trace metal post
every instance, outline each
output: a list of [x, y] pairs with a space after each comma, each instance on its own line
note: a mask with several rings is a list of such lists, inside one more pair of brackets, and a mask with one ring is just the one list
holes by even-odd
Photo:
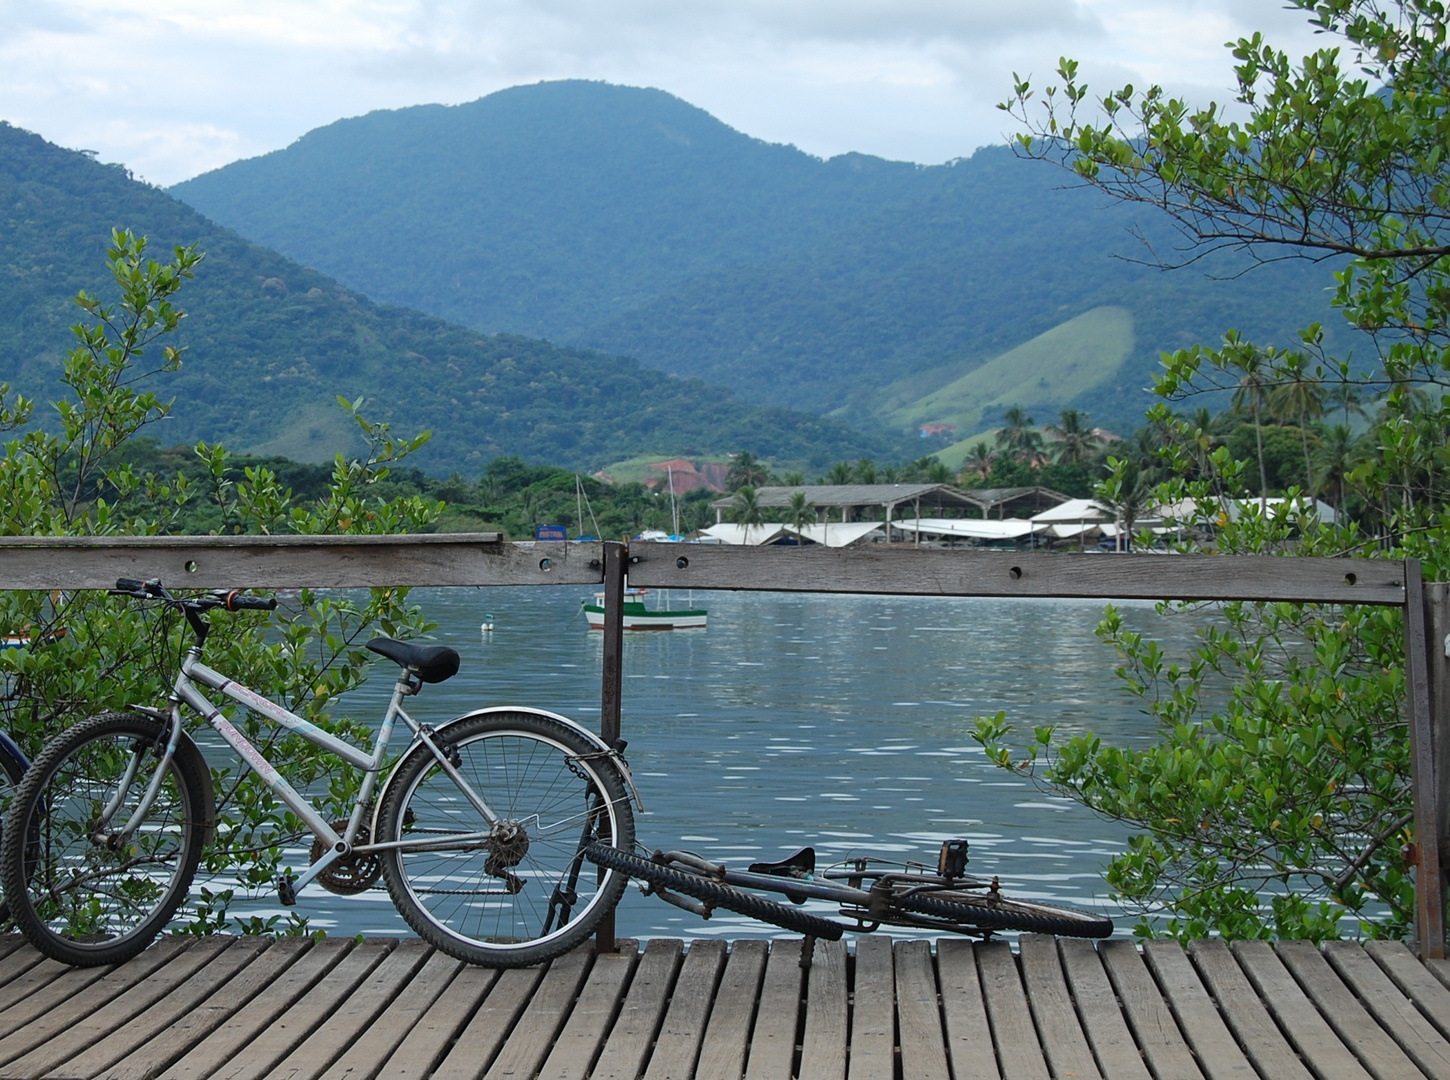
[[[605, 743], [612, 746], [621, 734], [623, 611], [628, 560], [627, 544], [607, 541], [604, 545], [604, 603], [600, 734]], [[611, 910], [599, 923], [596, 935], [596, 953], [617, 953], [614, 915]]]
[[1434, 816], [1436, 826], [1441, 877], [1441, 909], [1443, 913], [1450, 873], [1450, 583], [1441, 582], [1425, 584], [1425, 609], [1428, 665], [1430, 672], [1431, 730], [1433, 739], [1435, 779], [1434, 793], [1436, 800]]
[[1421, 959], [1445, 958], [1445, 884], [1442, 871], [1441, 844], [1446, 830], [1439, 795], [1441, 785], [1436, 773], [1435, 704], [1432, 699], [1434, 656], [1443, 665], [1443, 646], [1432, 651], [1430, 639], [1429, 600], [1423, 583], [1418, 559], [1405, 560], [1405, 623], [1412, 794], [1415, 838], [1416, 900], [1415, 928]]

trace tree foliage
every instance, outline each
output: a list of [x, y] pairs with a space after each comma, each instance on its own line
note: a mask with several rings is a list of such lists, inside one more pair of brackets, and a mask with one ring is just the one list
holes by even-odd
[[[1189, 244], [1178, 263], [1227, 245], [1259, 259], [1350, 257], [1334, 275], [1335, 303], [1349, 323], [1373, 335], [1374, 358], [1336, 356], [1315, 324], [1287, 345], [1261, 345], [1230, 331], [1218, 347], [1199, 346], [1169, 355], [1155, 391], [1166, 400], [1149, 411], [1162, 476], [1154, 497], [1213, 535], [1216, 550], [1230, 553], [1418, 557], [1430, 581], [1450, 575], [1450, 393], [1450, 234], [1447, 230], [1450, 56], [1445, 47], [1446, 9], [1434, 0], [1294, 0], [1320, 29], [1343, 41], [1296, 62], [1255, 35], [1233, 44], [1241, 122], [1216, 105], [1194, 110], [1160, 90], [1124, 88], [1094, 101], [1066, 59], [1037, 111], [1033, 87], [1020, 78], [1006, 107], [1025, 123], [1021, 152], [1058, 161], [1112, 196], [1167, 207]], [[1063, 740], [1043, 728], [1022, 757], [1013, 756], [1005, 714], [979, 721], [978, 734], [999, 763], [1037, 769], [1047, 782], [1140, 831], [1108, 871], [1114, 889], [1146, 913], [1139, 932], [1328, 938], [1356, 927], [1368, 934], [1404, 934], [1411, 920], [1414, 885], [1398, 853], [1411, 834], [1402, 619], [1393, 609], [1233, 603], [1187, 658], [1173, 659], [1109, 611], [1099, 633], [1122, 656], [1121, 678], [1160, 725], [1160, 742], [1144, 750], [1122, 750], [1093, 735]], [[1221, 441], [1208, 418], [1176, 416], [1166, 403], [1212, 390], [1234, 391], [1251, 438]], [[1340, 520], [1326, 525], [1306, 502], [1229, 504], [1272, 488], [1270, 465], [1293, 497], [1306, 470], [1316, 487], [1339, 492]], [[1382, 407], [1356, 455], [1348, 421], [1351, 404], [1366, 390], [1379, 393]], [[1340, 404], [1345, 422], [1316, 448], [1308, 437], [1314, 412]]]
[[[14, 433], [0, 459], [0, 531], [7, 535], [152, 535], [178, 532], [199, 514], [227, 532], [318, 533], [400, 533], [425, 528], [438, 515], [438, 503], [417, 496], [377, 497], [392, 465], [423, 445], [426, 435], [404, 440], [358, 414], [359, 402], [346, 403], [368, 453], [356, 459], [337, 458], [326, 486], [315, 498], [297, 499], [265, 465], [250, 466], [238, 478], [223, 447], [199, 443], [191, 476], [138, 470], [131, 455], [140, 433], [166, 416], [171, 407], [143, 383], [180, 365], [183, 350], [166, 342], [185, 318], [173, 298], [202, 260], [195, 248], [177, 248], [166, 264], [145, 257], [146, 240], [117, 231], [106, 256], [119, 300], [108, 304], [83, 291], [75, 300], [89, 318], [75, 327], [76, 343], [64, 361], [62, 380], [71, 394], [57, 401], [51, 427], [35, 426], [33, 403], [3, 387], [0, 425]], [[4, 720], [11, 735], [32, 755], [61, 726], [104, 709], [164, 700], [190, 633], [169, 610], [133, 609], [123, 599], [84, 592], [0, 592], [0, 631], [30, 644], [0, 652], [7, 688]], [[388, 589], [362, 597], [305, 591], [285, 601], [275, 617], [255, 612], [214, 614], [208, 661], [329, 731], [364, 737], [366, 730], [335, 712], [339, 697], [363, 682], [369, 664], [361, 643], [374, 629], [409, 637], [428, 628], [403, 589]], [[214, 767], [219, 827], [204, 869], [235, 881], [182, 913], [196, 930], [225, 928], [235, 891], [265, 888], [275, 880], [283, 849], [306, 831], [255, 776], [228, 763]], [[338, 816], [360, 777], [307, 743], [247, 714], [231, 718], [295, 784], [313, 790], [323, 812]], [[230, 928], [265, 929], [271, 925], [236, 919]]]

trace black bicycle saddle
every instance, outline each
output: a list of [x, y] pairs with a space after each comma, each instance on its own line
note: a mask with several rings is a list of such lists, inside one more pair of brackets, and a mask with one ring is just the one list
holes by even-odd
[[807, 847], [778, 862], [751, 864], [748, 872], [775, 876], [804, 878], [814, 873], [816, 857], [813, 848]]
[[366, 646], [369, 650], [386, 657], [415, 674], [423, 682], [438, 683], [446, 680], [456, 674], [460, 665], [460, 655], [450, 647], [433, 645], [417, 645], [385, 637], [377, 637], [368, 642]]

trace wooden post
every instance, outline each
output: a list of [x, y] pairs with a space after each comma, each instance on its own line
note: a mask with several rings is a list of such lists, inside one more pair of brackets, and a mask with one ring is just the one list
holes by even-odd
[[[605, 743], [612, 746], [621, 735], [623, 611], [628, 563], [628, 545], [618, 542], [606, 542], [604, 546], [604, 603], [600, 734]], [[614, 914], [612, 910], [599, 923], [596, 936], [596, 953], [617, 953]]]
[[1405, 560], [1405, 609], [1406, 657], [1412, 793], [1415, 839], [1416, 889], [1415, 931], [1421, 959], [1445, 958], [1445, 883], [1443, 874], [1441, 844], [1445, 835], [1445, 821], [1440, 797], [1441, 780], [1436, 771], [1435, 713], [1433, 668], [1444, 664], [1443, 640], [1431, 647], [1430, 597], [1423, 584], [1419, 560]]
[[[1436, 827], [1441, 879], [1441, 912], [1445, 911], [1446, 885], [1450, 878], [1450, 583], [1441, 582], [1425, 584], [1425, 613], [1431, 708], [1431, 730], [1434, 750], [1435, 800], [1434, 818]], [[1443, 946], [1438, 955], [1446, 955]]]

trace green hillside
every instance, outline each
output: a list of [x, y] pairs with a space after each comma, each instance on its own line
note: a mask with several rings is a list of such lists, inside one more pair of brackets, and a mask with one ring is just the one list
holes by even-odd
[[661, 373], [629, 360], [510, 335], [490, 336], [402, 308], [378, 305], [325, 276], [217, 226], [166, 193], [131, 179], [125, 170], [49, 144], [37, 135], [0, 123], [0, 378], [39, 400], [54, 395], [61, 357], [72, 342], [68, 328], [81, 314], [69, 300], [80, 288], [108, 296], [104, 254], [112, 227], [128, 228], [151, 239], [153, 251], [164, 257], [177, 244], [197, 243], [207, 259], [182, 294], [181, 307], [189, 313], [178, 336], [188, 350], [183, 368], [155, 388], [162, 397], [177, 397], [172, 417], [152, 433], [167, 443], [218, 439], [235, 448], [317, 461], [351, 445], [353, 434], [333, 399], [367, 397], [368, 416], [392, 420], [402, 433], [431, 428], [435, 438], [416, 460], [430, 471], [475, 473], [501, 453], [587, 470], [630, 456], [721, 453], [747, 449], [771, 459], [822, 464], [864, 453], [895, 457], [896, 444], [833, 421], [739, 402], [729, 391]]
[[1076, 399], [1111, 381], [1134, 348], [1133, 316], [1123, 307], [1104, 306], [1080, 315], [967, 372], [939, 389], [893, 410], [888, 418], [899, 427], [918, 428], [926, 424], [951, 424], [959, 438], [977, 434], [985, 414], [1019, 404], [1028, 409]]
[[320, 128], [280, 151], [205, 174], [172, 190], [208, 215], [378, 298], [417, 307], [487, 331], [509, 330], [635, 357], [650, 367], [734, 388], [742, 399], [826, 413], [859, 425], [874, 423], [1063, 323], [1102, 307], [1122, 307], [1133, 319], [1133, 347], [1122, 363], [1101, 382], [1066, 381], [1044, 406], [1085, 408], [1099, 422], [1123, 428], [1137, 423], [1160, 352], [1239, 329], [1255, 338], [1293, 344], [1298, 327], [1322, 320], [1335, 338], [1348, 338], [1322, 289], [1326, 268], [1291, 262], [1252, 270], [1224, 255], [1167, 275], [1144, 263], [1177, 257], [1184, 241], [1156, 210], [1112, 203], [1045, 163], [1018, 160], [1007, 147], [986, 147], [967, 159], [929, 168], [848, 154], [828, 161], [750, 138], [667, 93], [594, 83], [565, 82], [516, 87], [466, 105], [379, 112]]

